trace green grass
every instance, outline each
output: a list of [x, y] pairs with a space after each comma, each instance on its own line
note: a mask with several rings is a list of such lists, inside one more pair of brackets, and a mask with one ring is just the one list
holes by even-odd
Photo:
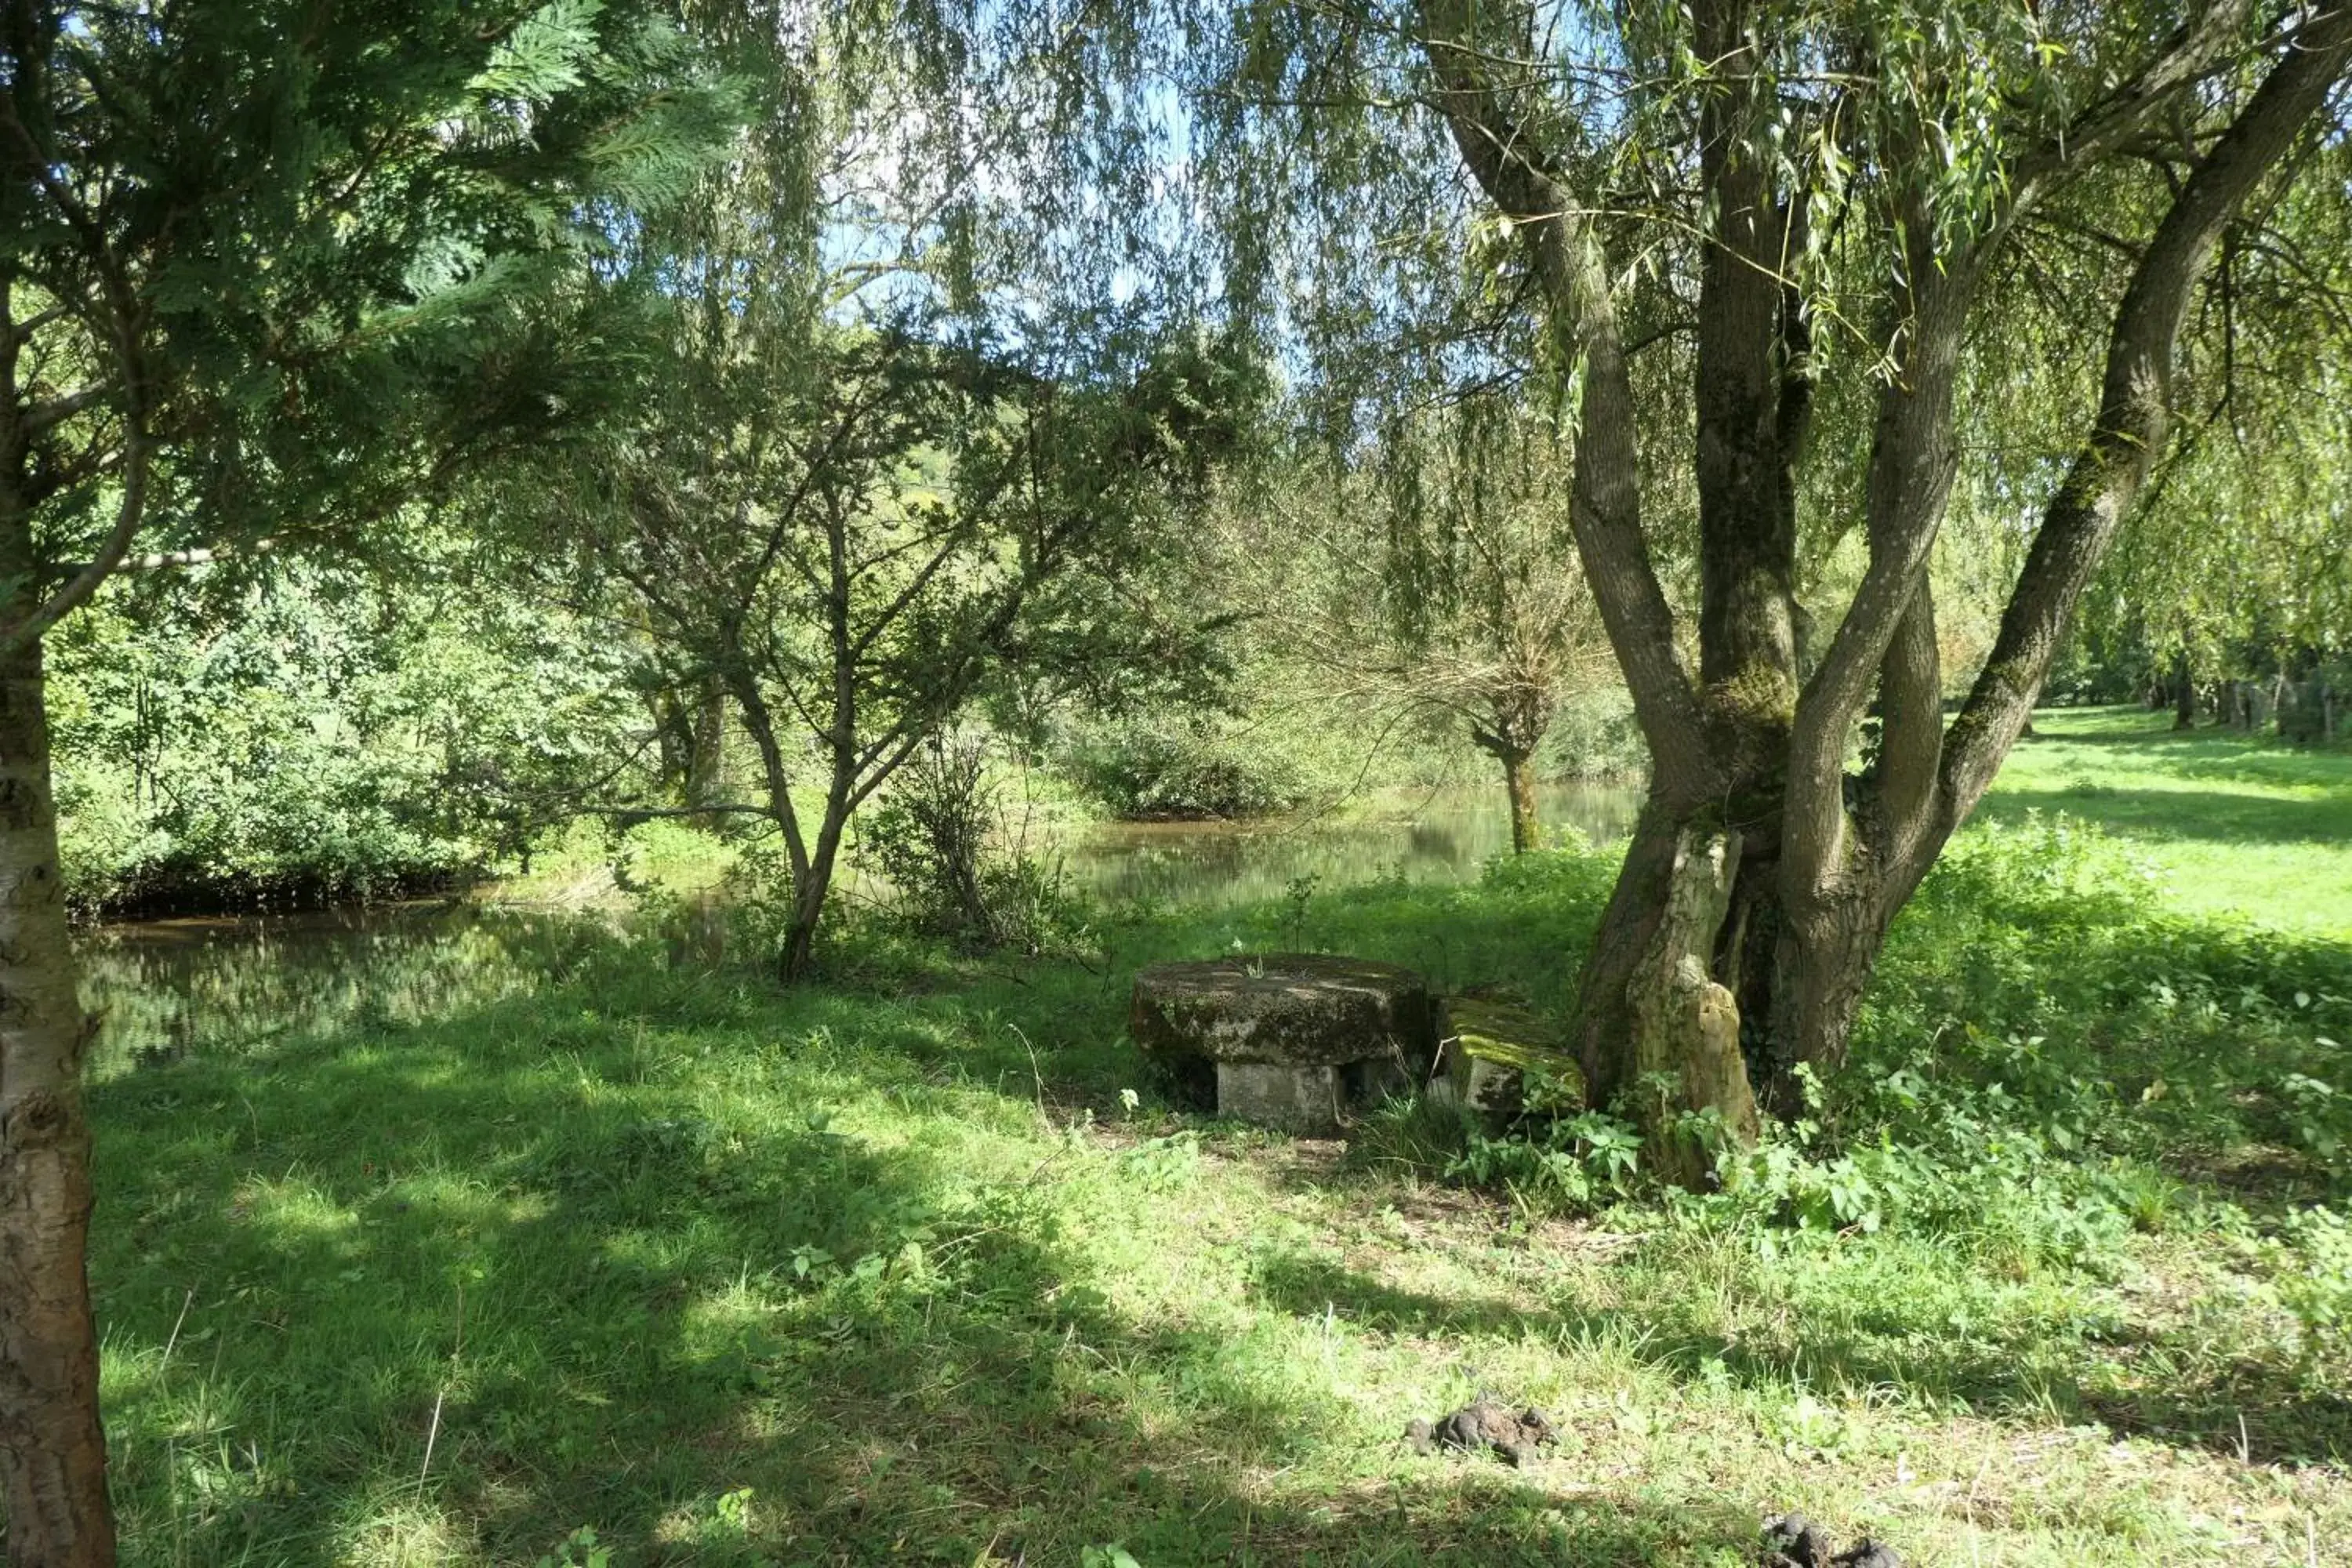
[[[1123, 919], [1089, 961], [950, 964], [872, 940], [836, 951], [828, 984], [781, 995], [754, 975], [667, 971], [659, 945], [553, 930], [512, 960], [542, 977], [522, 995], [125, 1073], [96, 1089], [100, 1195], [96, 1257], [117, 1494], [134, 1563], [530, 1563], [590, 1526], [620, 1563], [1081, 1563], [1115, 1542], [1142, 1563], [1732, 1564], [1751, 1562], [1759, 1519], [1792, 1506], [1929, 1565], [2352, 1562], [2352, 1235], [2329, 1225], [2352, 1123], [2352, 947], [2326, 931], [2277, 931], [2162, 911], [2107, 842], [2039, 820], [1974, 832], [1897, 927], [1856, 1051], [1810, 1131], [1769, 1144], [1713, 1196], [1566, 1204], [1534, 1178], [1500, 1191], [1445, 1180], [1465, 1133], [1425, 1110], [1385, 1115], [1347, 1148], [1227, 1128], [1168, 1108], [1121, 1043], [1126, 976], [1145, 959], [1246, 947], [1316, 945], [1412, 962], [1448, 986], [1510, 981], [1554, 1006], [1612, 873], [1605, 857], [1547, 854], [1458, 889], [1377, 886], [1254, 910]], [[1411, 1456], [1398, 1434], [1485, 1386], [1549, 1409], [1564, 1439], [1538, 1467]], [[2035, 750], [2133, 751], [2092, 729]], [[2236, 780], [2315, 764], [2244, 752]]]
[[2156, 897], [2186, 914], [2242, 915], [2284, 928], [2352, 935], [2352, 747], [2295, 748], [2227, 730], [2204, 728], [2176, 734], [2169, 711], [2116, 709], [2045, 710], [2036, 716], [2036, 735], [2017, 746], [1979, 815], [1992, 821], [2014, 821], [2025, 812], [2063, 813], [2098, 825], [2140, 850]]

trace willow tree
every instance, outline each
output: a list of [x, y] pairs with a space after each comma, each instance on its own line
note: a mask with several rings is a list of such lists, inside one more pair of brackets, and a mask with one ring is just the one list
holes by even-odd
[[[1577, 453], [1559, 513], [1574, 537], [1654, 761], [1647, 803], [1581, 978], [1577, 1030], [1593, 1090], [1663, 1127], [1687, 1110], [1752, 1126], [1753, 1088], [1787, 1103], [1799, 1065], [1836, 1066], [1888, 924], [1982, 795], [2023, 726], [2083, 591], [2172, 437], [2183, 340], [2195, 340], [2217, 246], [2287, 188], [2342, 193], [2346, 142], [2330, 108], [2352, 52], [2352, 8], [2305, 5], [2116, 4], [2090, 0], [1585, 5], [1524, 0], [1245, 6], [1223, 49], [1195, 55], [1210, 167], [1264, 174], [1238, 190], [1231, 279], [1307, 322], [1307, 345], [1360, 339], [1412, 313], [1464, 253], [1488, 261], [1491, 297], [1524, 303], [1529, 331], [1454, 351], [1470, 374], [1513, 356], [1554, 387]], [[1958, 437], [1963, 366], [2015, 327], [2019, 256], [2069, 244], [2116, 252], [2115, 288], [2068, 300], [2063, 326], [2105, 344], [2095, 384], [2052, 417], [2054, 462], [2025, 474], [2011, 502], [2031, 538], [1984, 668], [1948, 718], [1927, 567], [1965, 453]], [[1813, 504], [1846, 505], [1868, 557], [1848, 600], [1801, 638], [1797, 546]], [[1679, 562], [1655, 515], [1661, 476], [1644, 448], [1657, 429], [1684, 433], [1675, 463], [1696, 492], [1696, 528]], [[1688, 370], [1665, 400], [1635, 395], [1660, 343]], [[1354, 267], [1344, 298], [1281, 292], [1286, 262], [1316, 289]], [[1854, 770], [1861, 721], [1875, 709], [1880, 740]], [[1301, 145], [1309, 173], [1284, 175], [1268, 153]], [[1863, 417], [1823, 420], [1840, 392]]]
[[232, 551], [266, 532], [283, 549], [346, 549], [461, 463], [549, 423], [556, 344], [529, 341], [530, 300], [579, 270], [601, 228], [631, 201], [671, 184], [723, 107], [692, 78], [675, 33], [645, 12], [587, 4], [414, 5], [393, 16], [258, 0], [95, 6], [14, 0], [0, 9], [0, 1505], [11, 1563], [82, 1566], [114, 1561], [85, 1253], [93, 1197], [79, 1071], [100, 1022], [81, 1012], [60, 887], [43, 660], [43, 638], [142, 553]]
[[[1329, 698], [1403, 717], [1419, 714], [1464, 734], [1499, 768], [1516, 853], [1536, 848], [1542, 837], [1535, 760], [1563, 700], [1609, 680], [1609, 649], [1571, 542], [1553, 526], [1549, 498], [1570, 457], [1555, 421], [1515, 397], [1487, 396], [1422, 412], [1391, 425], [1358, 464], [1309, 458], [1265, 498], [1275, 522], [1252, 515], [1247, 538], [1227, 558], [1251, 563], [1250, 601], [1273, 622], [1273, 639], [1314, 668]], [[1265, 532], [1272, 531], [1284, 559], [1266, 561]]]

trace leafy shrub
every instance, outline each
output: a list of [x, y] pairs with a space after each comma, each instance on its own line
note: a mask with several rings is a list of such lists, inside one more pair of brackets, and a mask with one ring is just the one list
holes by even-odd
[[51, 706], [63, 864], [68, 896], [85, 913], [153, 902], [250, 903], [375, 896], [462, 878], [531, 846], [538, 824], [524, 803], [605, 777], [642, 711], [611, 641], [556, 611], [510, 597], [462, 593], [429, 561], [396, 587], [361, 574], [283, 562], [113, 583], [53, 638]]
[[1497, 1138], [1474, 1133], [1444, 1167], [1447, 1176], [1474, 1184], [1503, 1187], [1520, 1204], [1535, 1209], [1582, 1210], [1602, 1199], [1630, 1196], [1640, 1169], [1641, 1135], [1632, 1124], [1601, 1112], [1587, 1111], [1571, 1116], [1540, 1119], [1519, 1136]]
[[941, 734], [921, 746], [896, 777], [888, 795], [866, 814], [859, 827], [859, 853], [898, 889], [898, 912], [914, 930], [972, 952], [1011, 948], [1034, 954], [1062, 943], [1083, 930], [1083, 918], [1064, 885], [1060, 863], [1029, 854], [988, 771], [988, 744], [976, 734]]
[[1297, 755], [1261, 732], [1232, 732], [1206, 716], [1188, 715], [1173, 718], [1134, 716], [1100, 726], [1079, 737], [1060, 755], [1059, 765], [1084, 794], [1118, 816], [1139, 819], [1230, 818], [1268, 815], [1296, 808], [1314, 792], [1311, 771]]

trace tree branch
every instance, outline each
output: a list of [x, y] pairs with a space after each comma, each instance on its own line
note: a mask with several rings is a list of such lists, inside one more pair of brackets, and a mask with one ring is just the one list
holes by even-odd
[[1570, 512], [1571, 527], [1661, 778], [1704, 795], [1714, 778], [1696, 697], [1675, 636], [1674, 616], [1658, 581], [1641, 529], [1636, 411], [1602, 245], [1550, 160], [1518, 124], [1487, 76], [1470, 31], [1478, 6], [1470, 0], [1434, 0], [1426, 9], [1430, 29], [1423, 47], [1441, 88], [1436, 100], [1469, 171], [1502, 214], [1516, 226], [1546, 292], [1550, 321], [1565, 364], [1581, 364], [1583, 383]]
[[22, 620], [0, 633], [0, 654], [13, 654], [38, 637], [92, 595], [118, 566], [143, 522], [152, 444], [135, 411], [126, 421], [123, 485], [114, 525], [92, 559], [75, 571], [65, 584]]
[[2082, 593], [2119, 524], [2138, 500], [2168, 430], [2178, 338], [2200, 280], [2230, 218], [2317, 113], [2352, 61], [2352, 5], [2337, 0], [2299, 27], [2249, 104], [2188, 179], [2141, 259], [2113, 323], [2100, 407], [2095, 424], [2045, 511], [1989, 660], [1946, 739], [1936, 826], [1923, 848], [1937, 846], [1973, 809], [2027, 721]]

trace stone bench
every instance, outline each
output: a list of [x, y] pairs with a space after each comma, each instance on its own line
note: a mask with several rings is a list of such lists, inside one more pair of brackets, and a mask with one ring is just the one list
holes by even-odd
[[1129, 1032], [1139, 1048], [1181, 1077], [1213, 1078], [1217, 1113], [1303, 1134], [1335, 1132], [1350, 1110], [1418, 1081], [1435, 1051], [1435, 1007], [1425, 982], [1412, 971], [1380, 963], [1328, 955], [1279, 953], [1150, 965], [1136, 976]]
[[1496, 1123], [1509, 1121], [1526, 1109], [1526, 1077], [1533, 1072], [1553, 1081], [1553, 1097], [1570, 1104], [1582, 1104], [1585, 1088], [1580, 1068], [1557, 1026], [1517, 1003], [1493, 998], [1454, 995], [1440, 1004], [1438, 1074], [1430, 1084], [1431, 1098], [1462, 1106]]

